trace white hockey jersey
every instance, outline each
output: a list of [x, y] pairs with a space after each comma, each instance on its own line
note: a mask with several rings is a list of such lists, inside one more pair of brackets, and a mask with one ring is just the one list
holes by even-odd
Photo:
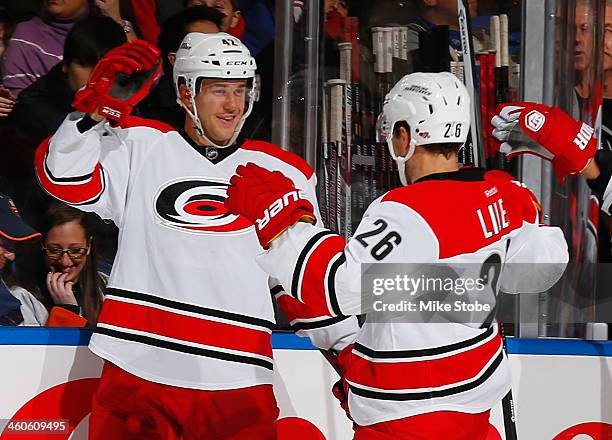
[[[503, 172], [486, 172], [476, 169], [467, 169], [456, 172], [430, 175], [411, 185], [388, 192], [370, 205], [352, 239], [345, 245], [343, 238], [322, 228], [299, 222], [271, 244], [271, 249], [257, 258], [262, 268], [280, 281], [296, 299], [332, 315], [362, 314], [362, 266], [374, 263], [469, 263], [481, 268], [490, 263], [492, 256], [499, 264], [498, 288], [507, 293], [541, 292], [553, 285], [561, 277], [568, 259], [567, 246], [560, 228], [540, 227], [536, 202], [531, 192]], [[451, 321], [442, 323], [414, 322], [400, 319], [374, 322], [369, 315], [366, 319], [349, 358], [344, 364], [349, 390], [349, 408], [355, 422], [363, 426], [429, 412], [444, 410], [477, 413], [490, 409], [509, 391], [511, 381], [499, 331], [495, 322], [480, 326]], [[487, 285], [495, 302], [494, 290], [489, 280]], [[509, 263], [531, 263], [517, 266]]]
[[[105, 301], [89, 346], [94, 353], [139, 377], [167, 385], [206, 390], [232, 389], [272, 383], [272, 351], [270, 337], [274, 316], [268, 275], [257, 266], [255, 258], [261, 251], [253, 226], [244, 218], [232, 215], [223, 207], [228, 183], [238, 165], [253, 161], [271, 170], [280, 170], [306, 193], [312, 204], [316, 206], [313, 171], [302, 159], [265, 142], [245, 141], [241, 146], [221, 149], [192, 146], [178, 132], [162, 123], [131, 117], [119, 129], [102, 122], [81, 133], [77, 126], [84, 114], [74, 113], [69, 115], [53, 137], [41, 144], [36, 155], [36, 172], [42, 187], [53, 196], [80, 209], [97, 213], [101, 218], [113, 220], [120, 230], [118, 250], [109, 280]], [[319, 324], [330, 334], [337, 330], [341, 338], [354, 339], [356, 320], [318, 318]], [[320, 345], [335, 344], [324, 337]]]

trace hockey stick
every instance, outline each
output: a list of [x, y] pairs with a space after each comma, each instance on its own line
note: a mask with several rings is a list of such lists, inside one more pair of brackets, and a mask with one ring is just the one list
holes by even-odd
[[320, 207], [323, 218], [323, 222], [326, 227], [330, 227], [330, 170], [330, 148], [328, 140], [328, 100], [329, 100], [327, 88], [323, 86], [322, 118], [321, 127], [321, 144], [323, 160], [323, 181], [322, 190], [320, 193], [324, 204]]
[[349, 206], [350, 216], [349, 226], [352, 236], [353, 226], [353, 217], [359, 217], [353, 215], [353, 208], [355, 204], [353, 187], [355, 167], [353, 163], [353, 158], [360, 143], [362, 143], [364, 134], [364, 126], [362, 104], [361, 71], [361, 49], [359, 43], [359, 21], [358, 17], [349, 17], [350, 29], [350, 39], [352, 46], [351, 69], [352, 90], [353, 96], [352, 127], [352, 145], [349, 154], [350, 159], [351, 185], [350, 193], [351, 197]]
[[330, 177], [330, 203], [333, 207], [331, 215], [334, 219], [330, 219], [330, 225], [335, 232], [342, 234], [341, 226], [342, 206], [341, 174], [340, 163], [342, 147], [343, 113], [345, 80], [335, 79], [327, 81], [330, 88], [330, 121], [329, 138], [331, 147], [330, 152], [330, 168], [332, 173]]
[[[478, 97], [475, 83], [473, 50], [471, 36], [469, 9], [466, 0], [458, 0], [458, 14], [464, 65], [465, 83], [472, 100], [472, 125], [471, 129], [472, 139], [472, 149], [474, 153], [474, 165], [481, 166], [485, 164], [481, 146], [483, 145], [481, 135], [482, 134], [480, 116], [477, 110]], [[516, 423], [512, 390], [510, 390], [506, 396], [502, 399], [502, 407], [503, 413], [505, 434], [506, 440], [518, 440], [517, 436]], [[503, 348], [507, 355], [506, 340], [502, 325], [500, 323], [500, 331], [502, 339]]]
[[[518, 440], [516, 421], [516, 415], [512, 387], [502, 400], [502, 407], [503, 413], [505, 434], [506, 440]], [[509, 62], [508, 49], [508, 25], [507, 16], [503, 15], [500, 21], [501, 58], [502, 72], [501, 85], [503, 98], [508, 99], [508, 66]], [[500, 331], [502, 339], [503, 351], [508, 355], [505, 331], [502, 321], [500, 324]], [[510, 244], [508, 241], [507, 250]]]
[[[516, 422], [516, 416], [512, 388], [511, 388], [502, 400], [502, 407], [504, 424], [505, 440], [518, 440]], [[507, 342], [503, 324], [500, 321], [499, 328], [502, 339], [502, 347], [507, 357]]]
[[[353, 92], [351, 80], [352, 62], [352, 42], [346, 42], [338, 45], [340, 52], [340, 77], [345, 83], [343, 93], [344, 97], [341, 110], [342, 114], [342, 127], [341, 146], [339, 152], [339, 174], [338, 172], [340, 193], [339, 206], [340, 215], [339, 228], [340, 232], [347, 240], [351, 235], [351, 164], [352, 121], [353, 99]], [[348, 37], [350, 41], [350, 31]]]
[[505, 13], [500, 16], [500, 37], [501, 49], [500, 64], [501, 62], [500, 71], [500, 94], [499, 98], [502, 103], [508, 102], [509, 98], [509, 53], [508, 30], [508, 17]]
[[470, 18], [467, 0], [458, 0], [458, 19], [460, 31], [464, 70], [464, 76], [465, 84], [471, 99], [472, 104], [471, 109], [471, 127], [470, 131], [471, 137], [471, 145], [466, 142], [465, 149], [467, 154], [471, 148], [471, 154], [465, 156], [472, 159], [472, 165], [477, 166], [484, 166], [484, 155], [482, 149], [482, 135], [480, 113], [477, 109], [477, 103], [479, 102], [478, 91], [476, 85], [475, 67]]

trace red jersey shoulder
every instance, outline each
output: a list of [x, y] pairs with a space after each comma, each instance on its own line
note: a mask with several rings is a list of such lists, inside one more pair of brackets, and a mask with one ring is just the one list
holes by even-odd
[[[523, 225], [522, 206], [506, 203], [505, 191], [495, 182], [484, 179], [470, 180], [444, 180], [428, 180], [391, 191], [383, 197], [382, 202], [396, 202], [407, 206], [415, 211], [429, 226], [438, 240], [440, 258], [447, 258], [459, 255], [473, 253], [496, 242], [512, 231]], [[508, 179], [502, 181], [512, 185]]]
[[309, 180], [315, 172], [313, 170], [304, 159], [293, 153], [284, 150], [273, 144], [264, 141], [250, 140], [246, 140], [241, 146], [243, 149], [251, 151], [256, 151], [276, 158], [292, 166], [301, 172]]
[[420, 207], [429, 208], [445, 204], [458, 202], [457, 198], [457, 194], [461, 194], [463, 197], [460, 204], [465, 205], [468, 200], [464, 197], [469, 197], [472, 192], [467, 188], [477, 185], [482, 185], [482, 181], [469, 182], [453, 180], [429, 180], [393, 189], [383, 196], [381, 202], [386, 202], [391, 201], [406, 205], [418, 211]]
[[513, 176], [503, 171], [496, 170], [485, 173], [485, 180], [490, 182], [495, 185], [500, 187], [502, 192], [509, 194], [506, 198], [509, 202], [519, 206], [524, 220], [532, 223], [538, 220], [541, 215], [541, 205], [535, 194], [522, 182]]
[[163, 133], [167, 133], [172, 131], [176, 131], [176, 129], [168, 124], [161, 121], [133, 116], [128, 116], [130, 117], [125, 118], [120, 125], [121, 128], [146, 127], [155, 129]]

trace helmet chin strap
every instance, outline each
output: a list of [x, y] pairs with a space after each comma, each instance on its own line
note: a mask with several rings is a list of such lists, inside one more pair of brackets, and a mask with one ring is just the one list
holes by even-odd
[[399, 179], [403, 186], [409, 185], [408, 183], [405, 171], [405, 163], [413, 156], [415, 149], [416, 141], [412, 139], [410, 140], [407, 153], [403, 156], [397, 156], [394, 150], [392, 141], [390, 135], [387, 139], [387, 143], [389, 151], [392, 157], [396, 163], [398, 168]]
[[197, 108], [194, 95], [191, 95], [191, 101], [193, 112], [179, 99], [177, 97], [177, 102], [187, 113], [194, 123], [194, 127], [200, 137], [204, 139], [208, 146], [219, 148], [226, 148], [232, 145], [238, 137], [247, 117], [251, 114], [253, 106], [252, 96], [249, 97], [249, 102], [247, 110], [241, 117], [240, 121], [236, 127], [232, 136], [228, 142], [224, 145], [219, 145], [213, 141], [205, 134], [200, 120], [197, 116]]

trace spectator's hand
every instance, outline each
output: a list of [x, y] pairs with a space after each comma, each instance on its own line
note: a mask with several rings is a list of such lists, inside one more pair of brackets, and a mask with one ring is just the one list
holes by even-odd
[[5, 117], [9, 115], [13, 109], [15, 102], [15, 98], [11, 92], [4, 86], [0, 84], [0, 117]]
[[79, 306], [77, 302], [73, 292], [73, 282], [69, 281], [66, 281], [68, 274], [60, 272], [48, 272], [46, 282], [48, 290], [53, 300], [55, 305], [66, 304]]
[[123, 25], [123, 20], [121, 16], [120, 9], [120, 0], [95, 0], [95, 4], [103, 15], [108, 17], [120, 24]]

